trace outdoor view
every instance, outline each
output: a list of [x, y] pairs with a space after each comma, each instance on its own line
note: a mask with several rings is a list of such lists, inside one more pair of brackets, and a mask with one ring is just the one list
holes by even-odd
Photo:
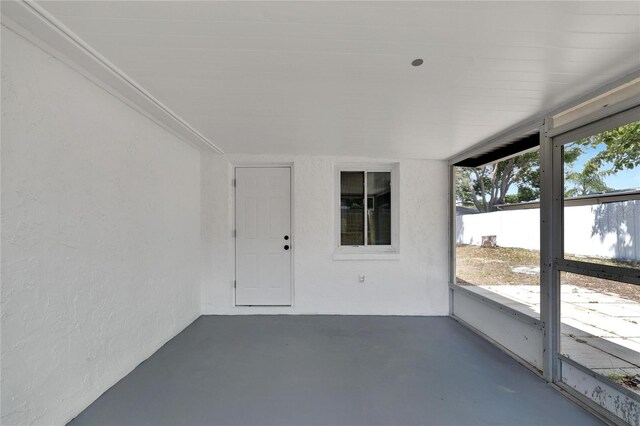
[[577, 256], [579, 260], [635, 268], [640, 268], [640, 246], [637, 241], [640, 236], [640, 205], [638, 201], [640, 189], [640, 126], [639, 121], [597, 135], [564, 145], [565, 195], [564, 241], [565, 257]]
[[458, 284], [472, 287], [473, 291], [520, 310], [539, 319], [539, 267], [540, 261], [539, 246], [539, 204], [540, 190], [539, 149], [478, 168], [456, 167], [456, 279]]
[[[539, 275], [540, 219], [539, 154], [537, 150], [477, 168], [456, 168], [456, 278], [457, 284], [539, 319], [540, 306]], [[640, 121], [566, 144], [564, 149], [565, 206], [564, 211], [564, 236], [565, 258], [586, 262], [640, 269]], [[580, 363], [640, 394], [640, 290], [638, 286], [573, 274], [563, 273], [561, 279], [562, 354]]]

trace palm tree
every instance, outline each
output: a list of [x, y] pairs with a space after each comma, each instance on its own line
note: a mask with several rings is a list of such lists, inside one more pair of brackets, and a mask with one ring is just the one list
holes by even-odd
[[[610, 173], [607, 171], [598, 171], [591, 168], [586, 168], [580, 172], [571, 172], [566, 174], [565, 179], [565, 197], [569, 198], [588, 195], [598, 193], [608, 192], [613, 190], [612, 188], [608, 187], [604, 181], [604, 177]], [[567, 182], [573, 185], [570, 188], [567, 184]]]

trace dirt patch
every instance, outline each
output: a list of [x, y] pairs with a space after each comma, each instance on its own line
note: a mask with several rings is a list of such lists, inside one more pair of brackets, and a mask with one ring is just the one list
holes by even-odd
[[631, 389], [636, 390], [640, 389], [640, 375], [630, 376], [629, 377], [628, 375], [623, 377], [620, 381], [620, 383], [627, 387]]
[[469, 245], [458, 245], [456, 252], [456, 273], [458, 283], [482, 285], [512, 285], [516, 284], [529, 285], [539, 285], [539, 276], [523, 274], [517, 274], [512, 271], [513, 267], [521, 266], [528, 267], [537, 267], [540, 263], [539, 252], [525, 249], [500, 247], [492, 248], [485, 248]]
[[[539, 285], [539, 276], [528, 273], [522, 273], [514, 272], [514, 267], [523, 270], [539, 267], [540, 263], [540, 256], [539, 251], [516, 248], [498, 247], [494, 248], [485, 248], [469, 245], [458, 245], [456, 251], [457, 273], [457, 282], [461, 284], [484, 285]], [[603, 293], [613, 294], [625, 299], [640, 302], [640, 287], [628, 284], [611, 281], [575, 274], [563, 273], [562, 278], [563, 284], [569, 284]], [[638, 263], [628, 263], [596, 258], [567, 256], [568, 259], [633, 268], [640, 268]]]

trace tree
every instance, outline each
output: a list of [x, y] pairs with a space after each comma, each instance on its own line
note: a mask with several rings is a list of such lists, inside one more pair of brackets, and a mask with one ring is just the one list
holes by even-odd
[[539, 196], [538, 184], [539, 178], [539, 151], [530, 152], [479, 168], [459, 168], [456, 176], [457, 200], [460, 204], [473, 206], [480, 212], [494, 211], [496, 205], [504, 204], [509, 190], [513, 184], [517, 182], [530, 190], [529, 196]]
[[[565, 175], [565, 197], [569, 198], [588, 195], [596, 193], [608, 192], [612, 190], [612, 188], [608, 187], [604, 181], [604, 177], [609, 173], [606, 171], [599, 171], [585, 168], [580, 172], [570, 172]], [[568, 182], [571, 186], [567, 186]]]
[[[479, 212], [486, 212], [495, 211], [497, 205], [508, 203], [516, 203], [537, 200], [540, 196], [540, 189], [539, 150], [534, 150], [502, 161], [477, 168], [458, 168], [456, 178], [456, 194], [457, 202], [462, 205], [475, 207]], [[565, 152], [565, 162], [574, 162], [579, 156], [582, 148], [576, 147], [569, 147]], [[514, 184], [518, 189], [516, 194], [507, 194]]]
[[[634, 168], [640, 164], [640, 121], [638, 121], [582, 139], [564, 146], [566, 151], [567, 147], [577, 146], [583, 149], [591, 148], [600, 150], [594, 156], [586, 161], [581, 171], [569, 171], [565, 176], [565, 182], [571, 185], [565, 185], [565, 197], [572, 197], [612, 191], [613, 189], [606, 185], [604, 178], [621, 170]], [[604, 165], [610, 165], [610, 167], [603, 169]]]
[[[539, 151], [533, 151], [479, 168], [458, 168], [456, 176], [456, 200], [460, 205], [473, 206], [480, 212], [488, 212], [496, 210], [496, 206], [505, 203], [517, 203], [539, 199], [540, 194], [539, 187], [540, 174], [539, 167]], [[566, 196], [571, 197], [612, 190], [604, 182], [604, 177], [624, 169], [632, 169], [640, 164], [640, 121], [639, 121], [564, 145], [564, 163], [571, 166], [590, 148], [605, 147], [585, 163], [582, 171], [568, 171], [565, 177], [565, 182], [573, 184], [565, 188]], [[515, 194], [507, 194], [514, 184], [519, 188]], [[610, 168], [602, 169], [609, 164]]]
[[523, 186], [519, 186], [516, 194], [510, 194], [505, 197], [505, 202], [508, 204], [513, 204], [531, 201], [537, 200], [540, 196], [540, 192], [539, 188], [535, 188]]
[[599, 170], [603, 165], [608, 163], [613, 166], [608, 171], [612, 173], [625, 169], [632, 169], [640, 165], [640, 120], [632, 123], [610, 130], [588, 138], [581, 139], [579, 143], [595, 148], [602, 144], [606, 147], [597, 154], [585, 164], [585, 169], [588, 168]]

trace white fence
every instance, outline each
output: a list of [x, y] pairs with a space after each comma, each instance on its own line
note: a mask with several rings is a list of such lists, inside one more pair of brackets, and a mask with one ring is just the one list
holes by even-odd
[[[640, 200], [633, 200], [596, 205], [574, 206], [565, 208], [565, 252], [570, 254], [599, 257], [630, 261], [640, 261]], [[505, 247], [513, 247], [540, 250], [540, 217], [539, 208], [534, 209], [497, 211], [489, 213], [462, 215], [456, 217], [456, 237], [458, 243], [480, 245], [482, 236], [497, 235], [497, 245]]]

